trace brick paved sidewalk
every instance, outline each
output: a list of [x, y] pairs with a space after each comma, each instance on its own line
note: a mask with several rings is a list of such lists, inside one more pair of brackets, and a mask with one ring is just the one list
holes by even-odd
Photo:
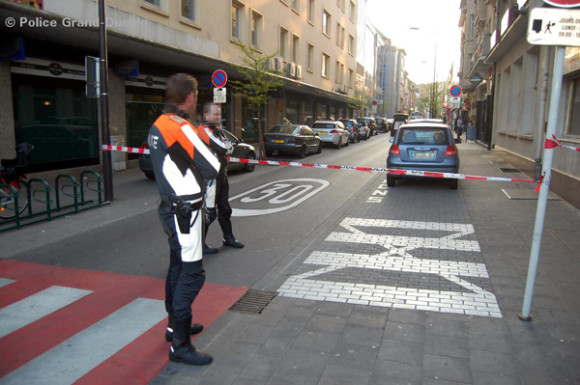
[[[279, 293], [260, 315], [229, 311], [196, 340], [196, 345], [216, 357], [213, 364], [202, 368], [170, 363], [151, 384], [270, 384], [350, 384], [423, 384], [427, 385], [480, 384], [508, 385], [515, 384], [580, 384], [580, 279], [580, 212], [555, 196], [548, 203], [542, 248], [530, 323], [519, 320], [527, 271], [536, 206], [536, 199], [510, 199], [504, 190], [519, 190], [521, 196], [535, 185], [494, 182], [460, 181], [459, 190], [450, 190], [440, 181], [405, 181], [394, 188], [386, 188], [382, 174], [373, 177], [366, 191], [369, 200], [342, 209], [334, 216], [332, 230], [307, 250], [306, 257], [287, 267], [282, 275], [266, 279], [264, 290]], [[510, 164], [478, 145], [461, 144], [462, 174], [505, 176], [499, 168], [511, 168]]]

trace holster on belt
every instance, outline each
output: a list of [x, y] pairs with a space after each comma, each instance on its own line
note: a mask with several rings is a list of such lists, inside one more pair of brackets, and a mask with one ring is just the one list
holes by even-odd
[[199, 211], [203, 206], [203, 196], [199, 193], [194, 195], [182, 196], [170, 196], [169, 201], [171, 204], [172, 211], [176, 216], [179, 229], [182, 234], [189, 234], [191, 226], [195, 221], [199, 213], [196, 214], [196, 217], [192, 223], [192, 211]]

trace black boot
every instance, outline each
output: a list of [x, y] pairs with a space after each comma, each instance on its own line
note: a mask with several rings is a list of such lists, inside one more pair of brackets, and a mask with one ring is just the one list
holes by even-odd
[[216, 248], [211, 247], [204, 243], [203, 254], [203, 255], [216, 254], [218, 253], [218, 249]]
[[192, 365], [206, 365], [211, 363], [213, 359], [210, 355], [197, 351], [190, 341], [190, 334], [189, 334], [191, 322], [191, 316], [188, 317], [174, 320], [174, 328], [173, 339], [169, 354], [169, 359], [174, 362], [180, 362]]
[[[171, 342], [173, 337], [174, 329], [172, 306], [171, 304], [165, 303], [166, 309], [168, 313], [168, 323], [166, 329], [165, 335], [165, 339], [167, 342]], [[204, 329], [203, 324], [195, 323], [190, 325], [190, 335], [198, 334]]]
[[231, 222], [226, 222], [228, 223], [220, 223], [224, 235], [223, 244], [226, 246], [228, 246], [236, 248], [243, 248], [245, 244], [243, 244], [234, 238]]

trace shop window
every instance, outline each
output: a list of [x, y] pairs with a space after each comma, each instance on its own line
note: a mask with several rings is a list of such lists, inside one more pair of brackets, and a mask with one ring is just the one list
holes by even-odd
[[[244, 97], [242, 104], [242, 139], [247, 142], [254, 142], [254, 143], [259, 141], [258, 120], [258, 110], [255, 108], [249, 106], [247, 102]], [[263, 132], [267, 132], [268, 128], [266, 126], [264, 117], [260, 122], [260, 126]], [[262, 108], [264, 111], [265, 107]]]
[[[162, 90], [147, 90], [147, 92], [139, 88], [128, 87], [126, 91], [126, 130], [127, 136], [126, 141], [128, 147], [139, 147], [145, 143], [150, 128], [157, 118], [162, 114], [164, 106], [164, 94]], [[138, 154], [127, 154], [128, 159], [138, 159]]]
[[293, 97], [288, 97], [286, 105], [286, 118], [291, 122], [294, 124], [298, 124], [299, 120], [299, 103], [297, 98]]
[[97, 112], [95, 100], [85, 98], [85, 82], [66, 79], [55, 79], [33, 76], [27, 76], [14, 74], [12, 78], [14, 107], [15, 133], [17, 143], [25, 142], [34, 145], [34, 149], [30, 155], [30, 172], [52, 170], [99, 164], [99, 146], [97, 122]]

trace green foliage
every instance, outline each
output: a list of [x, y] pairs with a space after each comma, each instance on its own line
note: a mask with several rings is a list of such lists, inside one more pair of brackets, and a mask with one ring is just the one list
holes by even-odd
[[242, 76], [244, 80], [234, 80], [230, 81], [233, 88], [244, 96], [250, 105], [257, 109], [258, 113], [258, 128], [259, 142], [262, 155], [265, 154], [265, 147], [263, 137], [263, 130], [261, 126], [261, 119], [263, 106], [267, 105], [269, 93], [276, 90], [278, 87], [283, 85], [283, 81], [277, 76], [277, 72], [269, 66], [270, 60], [278, 54], [265, 55], [244, 44], [237, 43], [238, 48], [243, 52], [242, 60], [245, 66], [235, 65]]
[[269, 66], [270, 59], [276, 56], [276, 53], [271, 55], [264, 55], [256, 51], [251, 47], [238, 43], [237, 46], [244, 54], [242, 60], [246, 66], [236, 66], [239, 72], [243, 77], [244, 81], [234, 80], [230, 81], [233, 88], [247, 98], [249, 104], [259, 109], [268, 103], [268, 94], [284, 84], [282, 80], [274, 75], [278, 73]]

